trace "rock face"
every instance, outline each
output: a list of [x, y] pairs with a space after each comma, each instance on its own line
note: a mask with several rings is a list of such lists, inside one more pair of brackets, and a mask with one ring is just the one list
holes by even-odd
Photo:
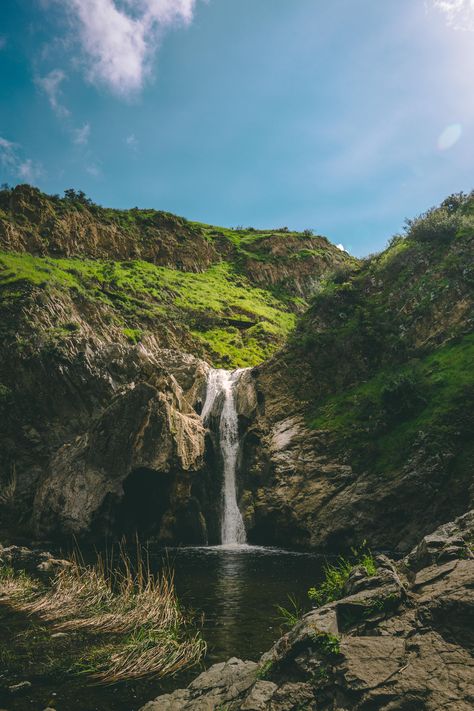
[[[203, 470], [205, 430], [200, 419], [186, 399], [182, 390], [173, 375], [159, 379], [153, 385], [149, 382], [142, 382], [124, 389], [113, 398], [111, 403], [93, 424], [90, 430], [59, 449], [51, 459], [49, 470], [40, 483], [34, 501], [34, 522], [36, 530], [41, 534], [57, 531], [64, 533], [81, 534], [96, 526], [105, 525], [99, 519], [121, 503], [127, 478], [135, 477], [136, 486], [140, 487], [140, 471], [144, 479], [148, 472], [148, 481], [156, 480], [157, 512], [168, 513], [173, 499], [191, 497], [191, 474]], [[204, 520], [200, 520], [198, 537], [201, 543], [207, 540]]]
[[468, 711], [474, 707], [474, 510], [427, 536], [398, 564], [378, 555], [376, 574], [369, 577], [363, 568], [355, 568], [346, 584], [343, 598], [308, 613], [255, 664], [234, 659], [215, 665], [198, 677], [188, 688], [156, 699], [143, 707], [142, 711], [202, 711], [220, 708], [259, 711], [295, 711], [304, 709], [318, 711], [415, 711]]
[[[337, 550], [360, 544], [365, 538], [380, 549], [395, 549], [404, 554], [435, 524], [461, 513], [474, 502], [474, 486], [468, 472], [458, 472], [452, 466], [453, 455], [442, 456], [433, 452], [431, 443], [420, 437], [400, 467], [386, 476], [367, 470], [360, 471], [352, 465], [350, 457], [341, 456], [334, 444], [334, 439], [328, 431], [309, 428], [305, 414], [305, 403], [295, 397], [290, 373], [287, 381], [282, 377], [281, 362], [253, 369], [251, 373], [258, 402], [254, 416], [243, 441], [241, 476], [243, 514], [250, 542], [257, 544], [289, 545], [317, 548], [327, 547]], [[301, 377], [305, 376], [302, 366]]]
[[[472, 364], [474, 357], [474, 297], [472, 268], [474, 251], [474, 196], [462, 200], [456, 219], [464, 227], [450, 237], [442, 227], [421, 241], [417, 232], [395, 240], [385, 252], [367, 260], [357, 272], [340, 273], [316, 295], [285, 349], [252, 371], [259, 408], [243, 444], [243, 500], [249, 542], [317, 547], [348, 548], [366, 539], [375, 547], [406, 553], [427, 531], [474, 505], [474, 487], [472, 478], [474, 391]], [[426, 230], [436, 215], [444, 221], [444, 207], [419, 220]]]

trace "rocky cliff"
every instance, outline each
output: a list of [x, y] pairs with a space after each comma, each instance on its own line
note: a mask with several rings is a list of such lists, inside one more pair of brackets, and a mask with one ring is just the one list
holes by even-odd
[[142, 707], [142, 711], [196, 711], [226, 708], [230, 711], [327, 711], [331, 710], [376, 711], [469, 711], [474, 705], [474, 580], [474, 510], [427, 536], [403, 559], [397, 563], [382, 555], [376, 558], [376, 570], [369, 575], [363, 566], [355, 567], [350, 574], [340, 598], [309, 612], [256, 663], [233, 658], [213, 666], [199, 676], [186, 688], [158, 698]]
[[472, 478], [474, 390], [473, 366], [474, 358], [474, 199], [472, 195], [449, 198], [442, 206], [410, 222], [406, 234], [395, 238], [385, 252], [367, 259], [356, 270], [339, 270], [316, 295], [286, 347], [272, 359], [252, 371], [259, 402], [258, 414], [244, 439], [241, 502], [251, 542], [345, 548], [367, 539], [378, 548], [407, 550], [433, 526], [463, 512], [474, 499]]
[[0, 329], [0, 518], [3, 527], [40, 534], [113, 535], [136, 530], [168, 542], [218, 542], [219, 497], [218, 454], [199, 418], [208, 366], [255, 366], [242, 377], [236, 397], [242, 442], [239, 466], [239, 502], [251, 543], [344, 548], [368, 538], [375, 547], [406, 551], [434, 525], [464, 512], [472, 498], [473, 412], [473, 268], [474, 200], [472, 196], [454, 196], [416, 220], [380, 254], [359, 263], [322, 238], [308, 233], [217, 228], [151, 210], [116, 211], [97, 206], [72, 190], [63, 198], [45, 195], [27, 185], [0, 192]]
[[[282, 344], [309, 296], [335, 265], [357, 263], [321, 237], [280, 231], [232, 230], [193, 223], [169, 214], [150, 210], [117, 211], [96, 206], [81, 193], [69, 191], [64, 198], [45, 195], [27, 185], [0, 191], [0, 329], [0, 526], [25, 534], [48, 535], [116, 535], [136, 530], [170, 543], [218, 543], [220, 484], [213, 446], [199, 418], [209, 364], [247, 365], [259, 362]], [[250, 422], [247, 397], [241, 411]]]

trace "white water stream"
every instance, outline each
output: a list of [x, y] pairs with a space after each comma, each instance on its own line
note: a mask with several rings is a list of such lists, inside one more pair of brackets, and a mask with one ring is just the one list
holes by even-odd
[[223, 506], [221, 526], [221, 544], [226, 545], [240, 545], [246, 543], [246, 535], [243, 520], [237, 503], [236, 484], [236, 471], [239, 447], [238, 426], [238, 416], [235, 405], [234, 396], [234, 389], [244, 369], [229, 371], [222, 369], [211, 369], [208, 374], [206, 398], [201, 415], [204, 423], [208, 424], [217, 400], [222, 394], [223, 399], [219, 422], [219, 443], [223, 464]]

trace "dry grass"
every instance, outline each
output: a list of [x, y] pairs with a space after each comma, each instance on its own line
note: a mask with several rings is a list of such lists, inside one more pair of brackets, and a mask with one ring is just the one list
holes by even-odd
[[32, 588], [25, 595], [24, 582], [0, 577], [0, 590], [16, 607], [49, 623], [54, 631], [83, 632], [105, 641], [88, 650], [74, 667], [77, 672], [90, 674], [100, 682], [111, 683], [121, 680], [149, 676], [163, 677], [196, 664], [205, 652], [206, 646], [199, 633], [191, 627], [189, 618], [180, 607], [176, 595], [172, 573], [168, 570], [158, 576], [152, 574], [139, 546], [134, 565], [123, 544], [117, 561], [98, 556], [96, 564], [86, 565], [79, 554], [72, 556], [71, 565], [60, 570], [49, 588], [39, 591]]
[[0, 504], [8, 505], [12, 503], [14, 499], [16, 491], [17, 485], [17, 480], [16, 469], [15, 465], [12, 465], [10, 473], [6, 482], [2, 489], [0, 491]]
[[37, 592], [38, 588], [38, 584], [30, 578], [27, 574], [22, 571], [18, 572], [11, 567], [7, 566], [0, 566], [0, 600], [12, 601], [19, 607], [22, 603], [27, 604]]

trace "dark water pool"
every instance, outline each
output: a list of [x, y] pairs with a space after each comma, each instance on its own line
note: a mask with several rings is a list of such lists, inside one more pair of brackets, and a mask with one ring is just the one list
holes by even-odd
[[[281, 622], [278, 618], [277, 605], [289, 606], [288, 596], [292, 595], [307, 609], [306, 590], [321, 578], [322, 559], [318, 555], [251, 546], [163, 549], [150, 546], [150, 566], [157, 571], [167, 564], [174, 568], [176, 588], [182, 603], [204, 616], [203, 633], [208, 645], [208, 652], [203, 667], [233, 656], [256, 660], [281, 634]], [[26, 656], [21, 671], [16, 673], [14, 681], [30, 680], [32, 688], [18, 697], [0, 691], [0, 707], [10, 711], [41, 710], [51, 703], [59, 711], [134, 711], [147, 701], [160, 694], [187, 684], [199, 671], [195, 669], [165, 682], [151, 680], [123, 683], [108, 687], [93, 686], [86, 678], [80, 680], [69, 675], [43, 678], [35, 673], [35, 660]], [[22, 634], [30, 622], [22, 617], [13, 614], [0, 605], [0, 634], [3, 639], [1, 649], [6, 649], [5, 638], [15, 647], [15, 635]], [[0, 685], [5, 684], [0, 670]]]
[[[240, 546], [229, 547], [189, 548], [170, 550], [167, 555], [175, 570], [175, 581], [179, 597], [194, 609], [204, 612], [204, 635], [208, 643], [208, 662], [220, 661], [233, 655], [256, 660], [281, 633], [276, 605], [290, 606], [288, 596], [293, 595], [307, 609], [307, 589], [320, 579], [321, 558], [313, 554], [293, 552], [261, 547]], [[156, 552], [152, 557], [153, 562], [160, 560], [160, 553]]]

